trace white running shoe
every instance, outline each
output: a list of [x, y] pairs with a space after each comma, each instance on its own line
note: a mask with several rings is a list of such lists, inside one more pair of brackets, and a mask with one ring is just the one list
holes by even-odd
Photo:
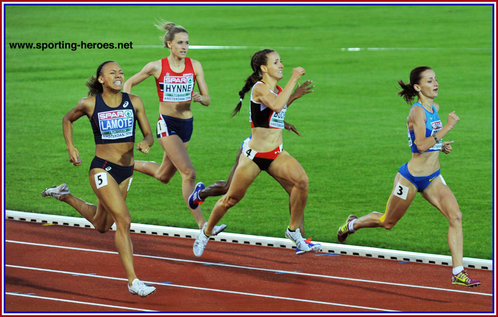
[[288, 227], [285, 234], [285, 235], [296, 244], [296, 248], [297, 248], [301, 251], [307, 252], [312, 251], [312, 248], [306, 242], [302, 236], [300, 232], [300, 229], [298, 228], [293, 232], [291, 232]]
[[65, 195], [70, 194], [70, 192], [67, 184], [62, 184], [58, 186], [49, 187], [51, 188], [46, 188], [41, 194], [42, 197], [50, 196], [55, 198], [59, 200], [61, 200], [61, 196]]
[[214, 227], [212, 231], [212, 235], [214, 236], [225, 230], [227, 226], [225, 224], [221, 224], [223, 225], [215, 226]]
[[154, 287], [145, 285], [143, 282], [137, 279], [134, 279], [131, 286], [128, 285], [129, 292], [134, 295], [138, 295], [142, 297], [145, 297], [155, 292], [156, 288]]
[[193, 247], [193, 251], [195, 256], [200, 257], [203, 253], [206, 246], [209, 240], [209, 238], [204, 232], [205, 226], [206, 228], [207, 223], [205, 223], [200, 231], [200, 232], [194, 243]]
[[316, 252], [321, 252], [322, 248], [321, 244], [319, 243], [311, 243], [307, 242], [307, 244], [311, 247], [311, 251]]
[[[306, 239], [305, 242], [310, 246], [311, 250], [311, 251], [316, 252], [320, 252], [322, 248], [320, 243], [313, 243], [312, 244], [311, 239]], [[296, 249], [296, 254], [298, 255], [306, 253], [307, 252], [300, 250], [297, 246]]]

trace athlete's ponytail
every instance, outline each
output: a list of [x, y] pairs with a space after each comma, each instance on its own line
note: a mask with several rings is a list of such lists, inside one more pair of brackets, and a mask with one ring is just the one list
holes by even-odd
[[244, 85], [242, 89], [239, 92], [240, 101], [234, 109], [232, 113], [232, 117], [236, 115], [240, 110], [242, 106], [242, 102], [245, 95], [252, 87], [257, 81], [261, 80], [261, 75], [257, 73], [252, 73], [246, 80]]
[[402, 89], [398, 94], [400, 96], [408, 103], [411, 104], [412, 101], [414, 97], [418, 96], [419, 93], [414, 87], [415, 84], [419, 84], [421, 77], [421, 73], [432, 68], [425, 66], [421, 66], [412, 70], [410, 74], [410, 82], [407, 84], [402, 81], [403, 80], [398, 81], [398, 83]]
[[239, 92], [240, 101], [234, 109], [232, 113], [232, 117], [236, 115], [240, 110], [242, 106], [242, 102], [245, 95], [252, 87], [256, 82], [262, 79], [261, 66], [267, 64], [267, 55], [275, 51], [270, 49], [265, 49], [257, 52], [252, 56], [251, 61], [251, 66], [253, 73], [247, 78], [243, 87]]
[[102, 75], [101, 73], [103, 68], [107, 63], [113, 62], [115, 61], [106, 61], [99, 65], [96, 72], [96, 76], [92, 76], [86, 83], [86, 85], [89, 89], [88, 94], [88, 96], [94, 96], [98, 94], [102, 94], [103, 92], [103, 84], [98, 81], [98, 77]]
[[165, 48], [169, 48], [168, 44], [166, 43], [169, 41], [173, 41], [177, 33], [187, 33], [188, 35], [188, 31], [183, 27], [172, 22], [159, 21], [155, 26], [157, 27], [157, 28], [166, 32], [163, 38]]

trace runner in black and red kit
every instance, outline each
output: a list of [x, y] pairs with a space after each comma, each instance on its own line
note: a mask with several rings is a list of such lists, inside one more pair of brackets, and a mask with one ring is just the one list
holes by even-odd
[[280, 180], [289, 194], [290, 214], [290, 221], [285, 235], [294, 242], [299, 250], [306, 252], [319, 250], [320, 246], [314, 248], [307, 243], [302, 236], [299, 227], [303, 223], [305, 206], [308, 192], [308, 177], [299, 162], [283, 149], [282, 130], [285, 126], [284, 121], [287, 108], [294, 88], [298, 83], [298, 79], [305, 75], [305, 70], [301, 67], [294, 68], [290, 80], [283, 89], [276, 84], [283, 76], [283, 66], [279, 54], [273, 50], [266, 49], [255, 53], [250, 61], [253, 72], [246, 81], [245, 85], [239, 93], [241, 100], [236, 109], [235, 114], [240, 110], [242, 100], [246, 93], [251, 89], [251, 139], [244, 144], [233, 178], [228, 191], [216, 204], [205, 227], [201, 229], [193, 247], [195, 256], [201, 256], [213, 231], [214, 227], [227, 211], [242, 199], [250, 185], [263, 169], [273, 177]]

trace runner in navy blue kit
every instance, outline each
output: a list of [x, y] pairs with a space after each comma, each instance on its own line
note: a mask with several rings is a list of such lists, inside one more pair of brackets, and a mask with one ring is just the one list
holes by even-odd
[[410, 76], [410, 80], [408, 84], [398, 81], [402, 89], [399, 93], [409, 105], [416, 96], [419, 100], [411, 106], [407, 123], [409, 142], [412, 154], [411, 161], [401, 166], [394, 180], [394, 187], [387, 203], [385, 213], [373, 212], [360, 218], [350, 214], [345, 224], [339, 227], [337, 235], [339, 242], [344, 242], [349, 235], [362, 228], [382, 227], [389, 230], [402, 218], [417, 193], [420, 192], [424, 198], [437, 208], [449, 220], [448, 243], [452, 257], [453, 270], [451, 279], [453, 284], [468, 286], [480, 286], [480, 281], [469, 277], [463, 266], [463, 248], [462, 215], [455, 196], [444, 180], [440, 172], [439, 153], [449, 154], [452, 150], [453, 141], [443, 142], [442, 140], [459, 121], [459, 117], [452, 111], [448, 116], [447, 124], [444, 128], [438, 114], [439, 105], [433, 101], [438, 95], [438, 84], [435, 73], [432, 69], [423, 65], [412, 70]]
[[294, 242], [299, 250], [306, 252], [321, 249], [318, 244], [316, 249], [306, 243], [300, 232], [299, 226], [303, 223], [304, 213], [308, 190], [308, 178], [302, 166], [287, 152], [283, 150], [282, 139], [282, 130], [285, 126], [284, 119], [292, 92], [301, 77], [305, 74], [305, 70], [301, 67], [294, 68], [290, 79], [284, 89], [276, 84], [283, 76], [283, 66], [279, 54], [273, 50], [266, 49], [255, 53], [251, 60], [252, 73], [239, 93], [241, 100], [234, 111], [235, 114], [240, 110], [243, 97], [251, 89], [251, 111], [250, 115], [251, 127], [251, 139], [243, 143], [242, 150], [239, 160], [227, 193], [217, 202], [206, 225], [201, 229], [193, 247], [195, 256], [201, 256], [213, 231], [214, 227], [227, 211], [242, 199], [247, 189], [262, 170], [267, 171], [270, 175], [284, 183], [289, 196], [290, 210], [290, 221], [285, 235]]
[[96, 145], [95, 156], [90, 166], [89, 177], [90, 183], [98, 199], [97, 205], [90, 204], [70, 194], [69, 187], [65, 184], [48, 188], [42, 192], [42, 197], [51, 196], [72, 206], [96, 228], [101, 233], [107, 232], [116, 223], [115, 243], [127, 276], [129, 293], [141, 296], [147, 296], [155, 291], [155, 287], [147, 286], [137, 278], [133, 263], [133, 249], [130, 233], [131, 216], [125, 201], [132, 180], [134, 160], [135, 128], [137, 120], [145, 139], [137, 143], [136, 149], [147, 154], [153, 143], [153, 137], [142, 100], [137, 96], [121, 92], [124, 81], [123, 71], [119, 65], [111, 60], [101, 64], [98, 68], [95, 76], [88, 81], [89, 92], [87, 97], [80, 100], [75, 108], [68, 112], [63, 119], [63, 132], [69, 156], [69, 161], [76, 166], [81, 165], [79, 153], [73, 142], [73, 122], [84, 116], [89, 117], [92, 127]]
[[[156, 178], [166, 185], [178, 170], [182, 178], [182, 191], [183, 197], [200, 229], [206, 222], [198, 203], [189, 203], [188, 198], [196, 187], [195, 183], [196, 175], [194, 167], [187, 151], [188, 146], [193, 130], [193, 116], [191, 108], [191, 102], [198, 102], [204, 106], [209, 106], [210, 98], [207, 85], [205, 81], [203, 69], [200, 62], [186, 57], [189, 46], [189, 35], [186, 29], [171, 22], [167, 22], [158, 27], [166, 32], [164, 39], [164, 46], [170, 49], [170, 55], [166, 58], [150, 62], [144, 66], [142, 70], [127, 80], [124, 86], [124, 91], [130, 93], [133, 87], [151, 76], [155, 78], [157, 91], [159, 99], [159, 117], [156, 130], [158, 140], [164, 150], [163, 160], [161, 164], [151, 161], [136, 161], [135, 170]], [[215, 227], [215, 234], [224, 230], [226, 226], [222, 225]], [[194, 91], [195, 82], [198, 84], [199, 93]], [[203, 186], [201, 182], [196, 186]]]

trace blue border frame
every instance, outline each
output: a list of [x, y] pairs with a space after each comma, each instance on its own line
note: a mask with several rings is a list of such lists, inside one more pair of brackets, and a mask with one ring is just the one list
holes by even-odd
[[[493, 8], [492, 13], [493, 34], [492, 57], [492, 63], [493, 67], [492, 74], [493, 114], [493, 134], [492, 138], [493, 148], [493, 165], [492, 169], [493, 177], [493, 182], [492, 186], [493, 192], [493, 238], [497, 237], [496, 236], [496, 203], [495, 199], [496, 181], [496, 102], [495, 85], [496, 67], [495, 60], [496, 56], [495, 45], [495, 38], [496, 22], [495, 18], [496, 3], [462, 3], [458, 2], [448, 3], [443, 2], [439, 3], [426, 2], [408, 3], [392, 3], [388, 2], [380, 3], [353, 3], [345, 2], [338, 3], [334, 2], [330, 3], [314, 3], [310, 4], [304, 3], [285, 2], [277, 3], [236, 3], [226, 2], [214, 3], [210, 2], [193, 4], [188, 2], [182, 3], [118, 3], [114, 2], [94, 3], [59, 3], [55, 2], [51, 3], [6, 3], [2, 2], [2, 10], [5, 15], [6, 6], [460, 6], [464, 5], [475, 6], [490, 6]], [[5, 110], [6, 100], [5, 93], [6, 89], [5, 84], [6, 72], [5, 68], [6, 48], [6, 22], [3, 18], [3, 30], [2, 34], [3, 44], [3, 71], [2, 90], [3, 97], [2, 116], [2, 169], [3, 195], [2, 204], [3, 218], [2, 222], [3, 264], [2, 278], [3, 284], [3, 295], [2, 314], [20, 314], [29, 315], [39, 313], [61, 315], [75, 314], [80, 315], [114, 315], [137, 314], [132, 312], [106, 313], [86, 312], [52, 312], [48, 313], [44, 312], [21, 312], [5, 311], [5, 301], [6, 297], [5, 290], [5, 229], [6, 224], [5, 213], [5, 140]], [[382, 313], [376, 312], [360, 313], [356, 312], [350, 313], [341, 312], [337, 313], [329, 312], [295, 312], [292, 314], [309, 314], [320, 315], [329, 314], [340, 315], [365, 314], [369, 315], [374, 314], [394, 314], [392, 313]], [[210, 314], [214, 313], [222, 315], [241, 314], [241, 312], [194, 312], [190, 313], [180, 312], [161, 312], [162, 315], [173, 315]], [[492, 240], [493, 252], [493, 290], [496, 291], [496, 240]], [[453, 312], [439, 312], [435, 313], [417, 312], [404, 312], [395, 314], [420, 314], [424, 315], [433, 314], [446, 314], [457, 313], [461, 314], [466, 312], [455, 311]], [[243, 315], [254, 314], [284, 315], [287, 312], [270, 312], [244, 312]], [[496, 314], [496, 293], [493, 293], [493, 314]], [[487, 314], [492, 312], [467, 312], [474, 314]]]

